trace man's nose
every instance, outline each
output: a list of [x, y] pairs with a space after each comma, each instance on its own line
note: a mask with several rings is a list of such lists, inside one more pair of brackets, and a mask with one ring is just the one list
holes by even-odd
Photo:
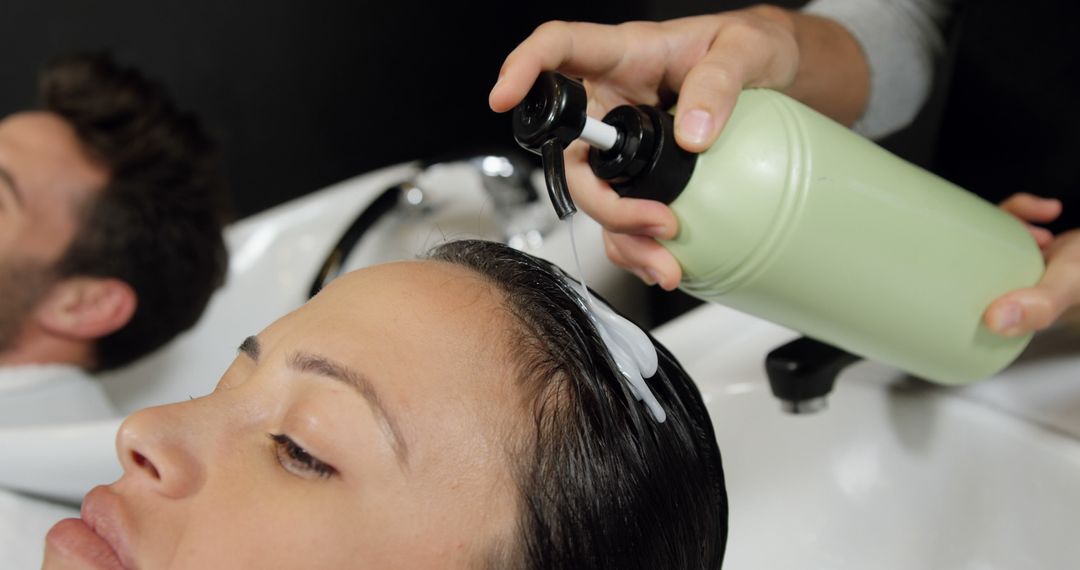
[[133, 479], [133, 483], [170, 498], [182, 498], [196, 492], [202, 485], [205, 471], [199, 452], [199, 422], [185, 421], [184, 407], [190, 404], [184, 403], [150, 408], [134, 413], [123, 422], [117, 436], [117, 452], [124, 471], [124, 479]]

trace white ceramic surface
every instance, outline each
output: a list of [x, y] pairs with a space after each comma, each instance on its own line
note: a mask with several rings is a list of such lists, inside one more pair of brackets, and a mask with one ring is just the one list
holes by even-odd
[[[385, 189], [418, 173], [414, 165], [400, 165], [366, 174], [243, 220], [228, 230], [228, 242], [231, 254], [231, 267], [227, 285], [216, 295], [200, 323], [165, 350], [103, 380], [117, 407], [126, 412], [209, 392], [233, 358], [240, 341], [305, 302], [309, 288], [326, 255], [355, 216]], [[496, 238], [498, 230], [493, 221], [490, 204], [473, 169], [461, 164], [442, 166], [419, 179], [437, 214], [416, 218], [389, 216], [371, 228], [347, 263], [349, 269], [396, 259], [412, 259], [443, 241], [473, 237]], [[600, 292], [616, 297], [621, 305], [639, 305], [644, 290], [626, 273], [615, 268], [604, 256], [599, 226], [583, 216], [575, 224], [585, 265]], [[556, 225], [541, 246], [530, 251], [565, 267], [572, 266], [567, 229]]]
[[44, 548], [44, 538], [49, 529], [61, 519], [80, 516], [78, 508], [68, 505], [56, 504], [0, 489], [0, 570], [32, 570], [41, 568]]
[[[302, 304], [325, 257], [354, 218], [387, 188], [414, 177], [426, 193], [425, 201], [433, 211], [423, 216], [390, 214], [369, 230], [346, 265], [351, 269], [389, 260], [415, 258], [437, 244], [452, 239], [475, 237], [498, 239], [502, 236], [476, 169], [460, 162], [429, 169], [418, 175], [418, 166], [409, 163], [366, 174], [245, 219], [228, 229], [226, 238], [232, 256], [227, 284], [215, 296], [199, 324], [159, 352], [101, 380], [107, 392], [122, 413], [209, 393], [233, 358], [242, 339]], [[119, 420], [110, 423], [16, 428], [0, 431], [0, 488], [10, 488], [77, 503], [92, 486], [114, 480], [120, 473], [112, 443]], [[575, 224], [579, 248], [591, 284], [619, 307], [641, 307], [645, 288], [634, 277], [614, 267], [605, 257], [599, 225], [581, 215]], [[573, 266], [567, 227], [556, 223], [549, 203], [537, 205], [551, 222], [550, 234], [527, 250], [567, 268]], [[542, 185], [542, 175], [532, 181]], [[546, 191], [538, 194], [546, 201]]]
[[[1036, 340], [1028, 358], [981, 389], [952, 390], [925, 384], [876, 363], [859, 362], [840, 376], [826, 410], [816, 415], [796, 416], [782, 414], [763, 373], [764, 354], [796, 336], [790, 331], [719, 306], [709, 306], [659, 330], [657, 336], [670, 347], [700, 385], [712, 415], [724, 460], [731, 505], [731, 530], [726, 570], [867, 569], [1015, 570], [1076, 568], [1080, 546], [1074, 535], [1080, 504], [1080, 439], [1042, 426], [1054, 421], [1028, 407], [1023, 414], [1005, 413], [985, 404], [985, 392], [1027, 394], [1029, 399], [1057, 401], [1055, 412], [1075, 419], [1080, 413], [1080, 342], [1074, 342], [1049, 361], [1037, 356], [1049, 346], [1061, 346], [1062, 336], [1080, 341], [1080, 335], [1063, 331]], [[1041, 397], [1033, 398], [1025, 388], [1036, 386]]]

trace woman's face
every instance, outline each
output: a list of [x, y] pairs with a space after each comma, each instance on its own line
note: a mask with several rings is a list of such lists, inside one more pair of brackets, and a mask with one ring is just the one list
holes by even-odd
[[408, 262], [372, 267], [338, 279], [315, 299], [246, 341], [213, 393], [190, 401], [143, 410], [125, 420], [116, 443], [125, 474], [116, 483], [91, 491], [83, 508], [83, 519], [61, 522], [48, 536], [45, 568], [108, 568], [110, 545], [126, 568], [305, 568], [391, 568], [461, 567], [477, 559], [495, 540], [512, 535], [517, 509], [506, 444], [523, 409], [506, 360], [509, 319], [494, 291], [466, 269], [437, 262]]

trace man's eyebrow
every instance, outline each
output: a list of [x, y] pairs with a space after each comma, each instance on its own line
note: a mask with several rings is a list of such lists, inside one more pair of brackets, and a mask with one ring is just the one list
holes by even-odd
[[16, 202], [19, 206], [23, 205], [22, 195], [13, 175], [9, 171], [2, 167], [0, 167], [0, 181], [3, 181], [10, 189], [14, 197]]
[[298, 352], [291, 355], [288, 361], [289, 367], [299, 372], [311, 373], [343, 382], [356, 390], [369, 404], [384, 434], [388, 438], [401, 466], [407, 466], [408, 452], [405, 440], [401, 436], [399, 425], [394, 416], [387, 411], [374, 387], [366, 377], [342, 364], [319, 355], [303, 352]]

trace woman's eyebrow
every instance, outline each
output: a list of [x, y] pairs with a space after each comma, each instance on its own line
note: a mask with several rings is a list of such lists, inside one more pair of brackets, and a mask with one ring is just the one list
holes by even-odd
[[258, 361], [260, 350], [260, 344], [258, 340], [255, 336], [247, 336], [238, 348], [238, 352], [245, 354], [254, 361]]
[[[397, 457], [400, 466], [407, 467], [408, 461], [408, 450], [396, 420], [383, 405], [378, 393], [368, 379], [357, 371], [323, 356], [305, 352], [298, 352], [291, 355], [288, 361], [289, 367], [299, 372], [314, 374], [339, 381], [352, 387], [366, 400], [373, 411], [384, 434], [389, 441]], [[256, 340], [255, 345], [256, 355], [258, 351]]]
[[0, 180], [8, 187], [14, 198], [16, 203], [20, 206], [22, 206], [22, 196], [14, 177], [9, 171], [2, 167], [0, 167]]

